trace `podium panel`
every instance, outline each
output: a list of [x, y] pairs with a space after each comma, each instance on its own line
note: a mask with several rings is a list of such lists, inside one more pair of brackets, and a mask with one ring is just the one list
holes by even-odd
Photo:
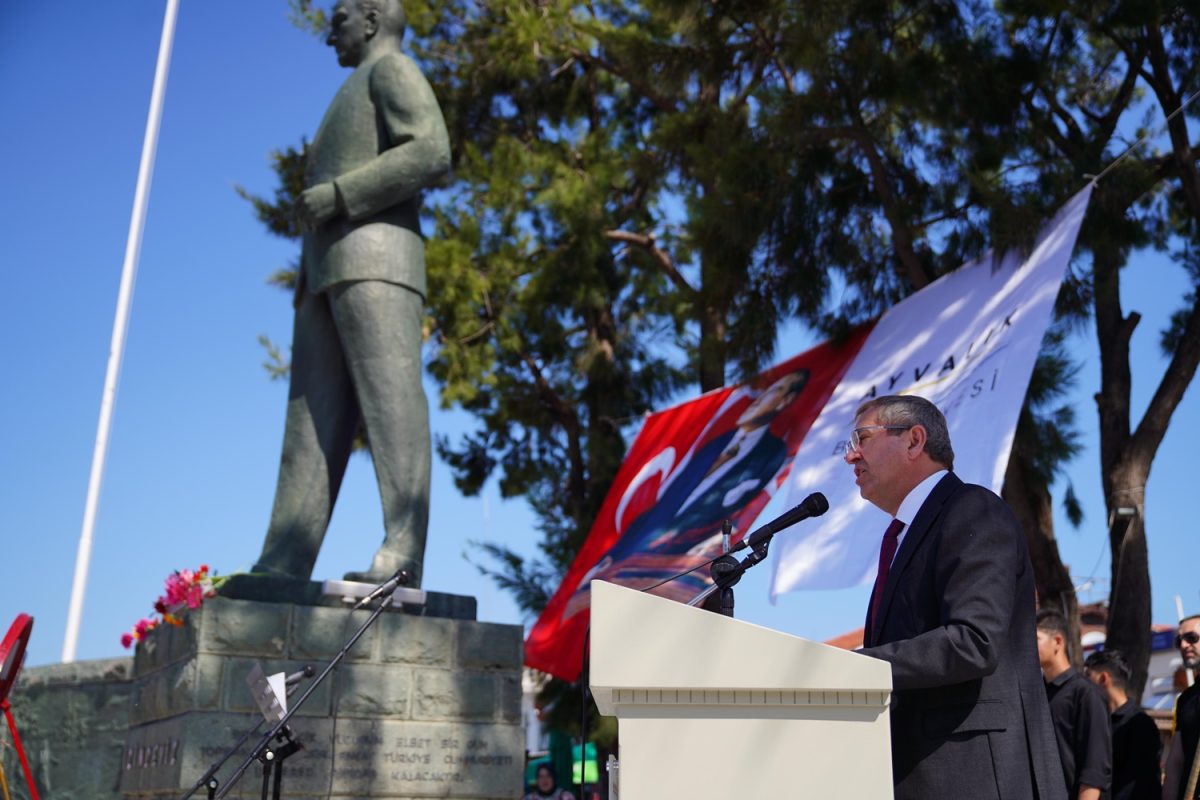
[[892, 797], [889, 713], [891, 675], [888, 663], [607, 583], [592, 582], [590, 686], [601, 713], [619, 718], [620, 800], [658, 800], [664, 797], [716, 798], [760, 798], [802, 796], [879, 799]]

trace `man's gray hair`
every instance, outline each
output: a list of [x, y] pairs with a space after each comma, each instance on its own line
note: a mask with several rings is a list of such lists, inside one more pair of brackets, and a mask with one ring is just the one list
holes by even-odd
[[862, 403], [855, 412], [855, 420], [871, 412], [880, 424], [911, 427], [919, 425], [925, 429], [927, 437], [924, 450], [932, 460], [952, 470], [954, 457], [945, 417], [933, 403], [922, 397], [913, 395], [893, 395], [875, 398]]

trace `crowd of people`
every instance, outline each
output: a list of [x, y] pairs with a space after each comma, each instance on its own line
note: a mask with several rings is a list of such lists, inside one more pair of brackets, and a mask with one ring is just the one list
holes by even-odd
[[[1194, 685], [1179, 695], [1174, 712], [1171, 745], [1164, 763], [1163, 741], [1156, 723], [1129, 694], [1132, 671], [1123, 654], [1116, 650], [1099, 650], [1086, 657], [1082, 673], [1073, 668], [1068, 648], [1069, 636], [1065, 619], [1057, 611], [1045, 610], [1038, 613], [1037, 643], [1067, 796], [1076, 800], [1107, 798], [1111, 800], [1185, 800], [1190, 780], [1192, 800], [1198, 796], [1192, 774], [1200, 725], [1200, 693]], [[1200, 614], [1182, 619], [1174, 641], [1185, 669], [1200, 669]]]

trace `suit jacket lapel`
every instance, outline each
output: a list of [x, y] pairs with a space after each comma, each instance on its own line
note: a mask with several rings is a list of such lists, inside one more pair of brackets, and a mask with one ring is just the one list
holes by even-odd
[[952, 471], [940, 480], [917, 512], [910, 526], [904, 531], [901, 542], [888, 574], [876, 617], [871, 623], [871, 643], [877, 642], [888, 609], [897, 587], [902, 572], [923, 539], [928, 534], [946, 501], [964, 484]]

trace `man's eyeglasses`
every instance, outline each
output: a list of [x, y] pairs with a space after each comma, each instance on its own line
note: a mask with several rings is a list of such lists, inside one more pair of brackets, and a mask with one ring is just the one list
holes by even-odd
[[1200, 632], [1193, 631], [1189, 631], [1181, 634], [1176, 634], [1174, 641], [1177, 649], [1181, 647], [1183, 643], [1194, 645], [1200, 642]]
[[913, 426], [909, 425], [870, 425], [853, 429], [850, 435], [849, 446], [850, 450], [856, 452], [860, 450], [863, 432], [874, 430], [882, 430], [897, 431], [908, 430]]

